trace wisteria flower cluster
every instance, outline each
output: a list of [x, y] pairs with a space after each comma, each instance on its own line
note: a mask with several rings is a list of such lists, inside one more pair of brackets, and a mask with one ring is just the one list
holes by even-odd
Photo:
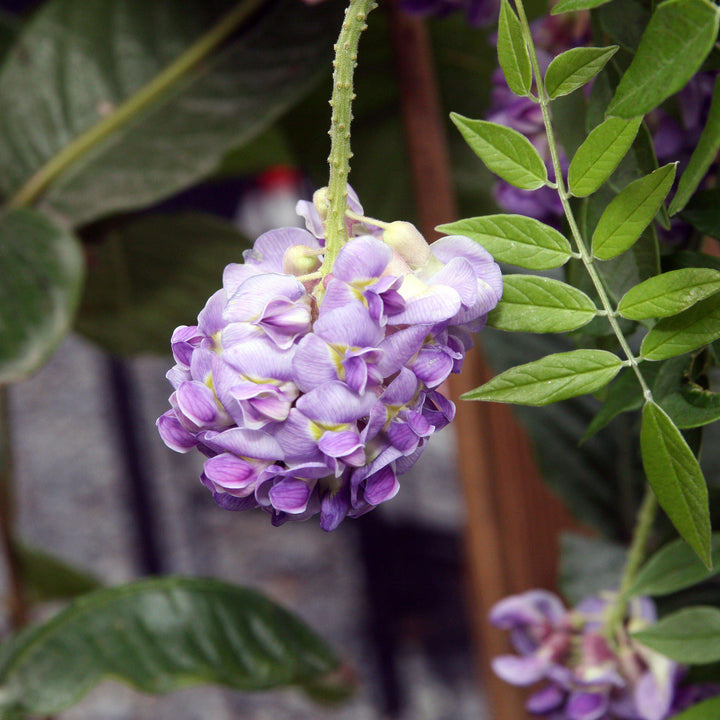
[[529, 712], [556, 720], [662, 720], [702, 699], [720, 694], [720, 685], [695, 685], [682, 682], [688, 669], [636, 642], [630, 634], [656, 622], [656, 611], [653, 602], [645, 597], [633, 598], [629, 604], [626, 622], [613, 648], [603, 633], [605, 612], [614, 595], [587, 598], [569, 611], [555, 594], [541, 590], [533, 590], [503, 599], [491, 611], [490, 620], [497, 627], [511, 631], [511, 642], [520, 656], [506, 655], [494, 658], [493, 669], [504, 680], [517, 686], [529, 686], [542, 681], [547, 683], [528, 698], [526, 707]]
[[[320, 514], [321, 528], [332, 531], [346, 516], [355, 517], [393, 497], [399, 489], [398, 477], [415, 463], [431, 435], [452, 420], [455, 406], [437, 390], [450, 373], [459, 371], [473, 337], [502, 294], [501, 271], [488, 252], [465, 236], [447, 236], [430, 247], [412, 224], [399, 222], [377, 226], [354, 219], [347, 220], [349, 237], [328, 274], [318, 272], [324, 249], [326, 193], [317, 192], [314, 203], [302, 202], [297, 206], [308, 227], [275, 229], [259, 237], [241, 264], [231, 264], [224, 270], [223, 287], [208, 300], [195, 325], [177, 327], [170, 342], [176, 363], [167, 376], [175, 390], [170, 397], [171, 409], [158, 419], [158, 429], [166, 445], [182, 453], [197, 447], [207, 458], [201, 478], [221, 507], [237, 510], [260, 507], [272, 514], [273, 524]], [[359, 218], [362, 208], [350, 192], [350, 214]]]

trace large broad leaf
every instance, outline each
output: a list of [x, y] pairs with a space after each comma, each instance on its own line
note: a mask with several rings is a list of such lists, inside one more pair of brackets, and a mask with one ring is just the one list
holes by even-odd
[[0, 384], [15, 381], [39, 367], [69, 330], [80, 295], [84, 271], [84, 260], [81, 247], [73, 235], [33, 210], [12, 210], [0, 215], [0, 267], [3, 271], [0, 286]]
[[471, 148], [492, 172], [516, 187], [527, 190], [538, 189], [547, 183], [548, 179], [546, 166], [536, 149], [527, 138], [514, 129], [491, 122], [467, 118], [451, 112], [451, 118]]
[[588, 324], [597, 314], [597, 308], [591, 299], [583, 292], [572, 286], [550, 278], [528, 275], [504, 275], [503, 280], [503, 296], [499, 304], [488, 316], [488, 324], [499, 329], [509, 331], [540, 332], [568, 332]]
[[498, 214], [466, 219], [438, 226], [438, 230], [447, 234], [458, 234], [467, 236], [479, 243], [491, 253], [496, 260], [535, 270], [545, 270], [561, 266], [572, 256], [569, 241], [555, 229], [533, 218], [518, 215]]
[[661, 319], [645, 337], [641, 345], [641, 356], [649, 360], [662, 360], [696, 350], [720, 337], [720, 295], [716, 294], [701, 301], [678, 315]]
[[[89, 4], [81, 0], [54, 0], [45, 5], [30, 24], [0, 70], [0, 135], [0, 182], [4, 191], [20, 202], [32, 201], [40, 192], [46, 205], [78, 224], [109, 213], [147, 205], [198, 181], [214, 170], [227, 150], [252, 138], [296, 101], [325, 67], [337, 28], [338, 6], [330, 1], [313, 7], [290, 0], [276, 0], [249, 29], [212, 59], [177, 70], [199, 51], [192, 43], [205, 31], [203, 42], [215, 36], [223, 21], [218, 19], [224, 3], [188, 0], [180, 13], [175, 4], [127, 0]], [[248, 11], [258, 3], [248, 0]]]
[[519, 19], [506, 0], [502, 0], [498, 24], [498, 34], [497, 41], [498, 59], [508, 85], [514, 93], [521, 96], [528, 95], [531, 89], [532, 81], [531, 63]]
[[678, 662], [686, 664], [704, 664], [720, 660], [720, 609], [713, 607], [699, 606], [684, 609], [664, 617], [649, 628], [633, 633], [633, 637], [644, 645]]
[[176, 326], [193, 324], [209, 296], [222, 286], [222, 271], [227, 263], [242, 261], [242, 252], [249, 244], [231, 224], [209, 215], [193, 214], [162, 215], [158, 214], [139, 218], [114, 229], [98, 243], [90, 244], [89, 261], [92, 268], [77, 320], [77, 329], [112, 352], [123, 354], [146, 352], [168, 353], [170, 334]]
[[680, 534], [709, 568], [711, 563], [710, 548], [710, 523], [707, 486], [698, 462], [681, 433], [662, 409], [653, 402], [648, 402], [643, 410], [640, 442], [644, 468], [649, 482], [661, 506]]
[[464, 394], [462, 399], [515, 403], [536, 406], [540, 406], [588, 393], [592, 393], [609, 383], [621, 369], [623, 363], [615, 354], [600, 350], [577, 350], [569, 352], [552, 354], [536, 361], [511, 368], [479, 387]]
[[698, 143], [693, 152], [687, 167], [681, 177], [675, 194], [668, 210], [672, 216], [684, 207], [707, 173], [717, 154], [720, 149], [720, 77], [717, 77], [713, 89], [713, 96], [707, 120]]
[[716, 533], [712, 535], [711, 548], [712, 570], [708, 570], [687, 543], [680, 538], [666, 545], [649, 559], [642, 567], [628, 591], [628, 595], [638, 595], [661, 596], [679, 591], [703, 581], [720, 571], [720, 534]]
[[550, 99], [566, 95], [583, 86], [596, 76], [618, 49], [616, 45], [607, 47], [583, 47], [573, 48], [558, 55], [551, 62], [546, 72], [545, 79], [545, 85]]
[[647, 113], [668, 97], [681, 89], [699, 68], [712, 48], [718, 33], [718, 23], [720, 12], [716, 6], [708, 0], [665, 0], [655, 9], [631, 64], [623, 76], [615, 95], [607, 110], [608, 114], [628, 118]]
[[[331, 675], [339, 670], [339, 661], [327, 645], [295, 617], [256, 592], [208, 579], [165, 578], [142, 581], [125, 586], [100, 590], [78, 599], [52, 619], [18, 637], [0, 656], [0, 718], [12, 712], [44, 716], [62, 711], [104, 678], [119, 679], [144, 692], [164, 693], [192, 684], [216, 683], [241, 690], [257, 690], [297, 684], [309, 691], [317, 691], [332, 680]], [[346, 682], [336, 675], [336, 690], [348, 689]]]

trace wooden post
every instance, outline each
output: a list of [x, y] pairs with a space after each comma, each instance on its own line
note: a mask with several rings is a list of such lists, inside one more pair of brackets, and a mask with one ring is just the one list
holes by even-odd
[[[467, 356], [462, 376], [453, 376], [450, 383], [451, 395], [457, 406], [456, 424], [458, 443], [459, 469], [468, 515], [466, 538], [470, 607], [480, 668], [492, 715], [497, 720], [523, 720], [528, 717], [524, 709], [523, 693], [496, 678], [488, 666], [491, 658], [509, 650], [505, 635], [489, 626], [487, 616], [492, 605], [504, 596], [540, 586], [551, 588], [555, 585], [558, 531], [572, 523], [569, 514], [542, 483], [526, 436], [507, 406], [461, 401], [458, 396], [463, 392], [481, 384], [492, 375], [479, 347]], [[421, 230], [427, 239], [436, 239], [436, 225], [457, 219], [457, 208], [451, 178], [444, 126], [427, 31], [423, 22], [398, 11], [395, 4], [391, 4], [390, 15], [402, 110]]]

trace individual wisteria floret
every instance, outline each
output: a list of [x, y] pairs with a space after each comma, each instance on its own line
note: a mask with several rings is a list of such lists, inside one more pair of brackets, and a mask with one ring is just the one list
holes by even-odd
[[324, 252], [326, 193], [319, 190], [314, 201], [297, 204], [308, 229], [284, 228], [264, 233], [244, 255], [244, 263], [226, 266], [222, 287], [208, 301], [194, 325], [177, 327], [170, 340], [176, 364], [166, 375], [175, 390], [170, 397], [171, 409], [157, 420], [163, 442], [180, 453], [196, 448], [207, 457], [201, 478], [220, 506], [234, 511], [260, 507], [271, 514], [274, 525], [319, 514], [321, 528], [332, 531], [346, 516], [355, 517], [392, 498], [399, 490], [398, 476], [413, 466], [432, 434], [452, 421], [455, 406], [437, 389], [452, 372], [459, 372], [465, 353], [503, 292], [500, 269], [486, 250], [464, 236], [446, 237], [429, 246], [412, 224], [400, 222], [376, 225], [362, 218], [362, 206], [349, 190], [348, 237], [328, 275], [318, 272]]
[[720, 694], [720, 686], [691, 684], [685, 681], [686, 668], [640, 644], [630, 634], [655, 622], [657, 613], [651, 600], [643, 597], [633, 598], [629, 604], [627, 618], [616, 638], [616, 646], [612, 647], [602, 631], [605, 612], [614, 594], [587, 598], [572, 609], [567, 609], [556, 595], [542, 590], [533, 590], [522, 594], [507, 597], [495, 605], [490, 614], [490, 620], [494, 625], [511, 633], [511, 641], [518, 655], [504, 655], [493, 659], [493, 670], [504, 680], [519, 687], [543, 683], [528, 699], [525, 707], [530, 713], [554, 720], [663, 720], [699, 701]]

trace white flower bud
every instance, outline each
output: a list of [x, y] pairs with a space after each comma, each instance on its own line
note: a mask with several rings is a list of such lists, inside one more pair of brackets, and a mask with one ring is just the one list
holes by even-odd
[[420, 232], [410, 222], [396, 221], [389, 224], [383, 233], [383, 241], [402, 257], [413, 270], [424, 266], [431, 256], [430, 247]]
[[304, 245], [297, 244], [292, 246], [287, 249], [283, 257], [282, 269], [284, 273], [299, 276], [310, 274], [319, 268], [321, 264], [317, 250]]

